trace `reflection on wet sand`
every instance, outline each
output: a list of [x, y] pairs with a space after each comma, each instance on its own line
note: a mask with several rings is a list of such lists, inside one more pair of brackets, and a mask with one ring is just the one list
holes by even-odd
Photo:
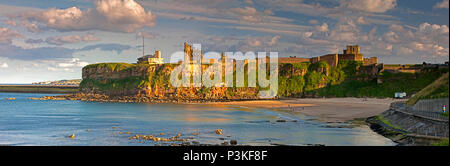
[[205, 122], [212, 123], [210, 122], [220, 123], [224, 123], [229, 122], [232, 120], [229, 118], [222, 118], [206, 117], [200, 116], [196, 114], [194, 114], [186, 113], [185, 116], [178, 120], [180, 120], [188, 122]]

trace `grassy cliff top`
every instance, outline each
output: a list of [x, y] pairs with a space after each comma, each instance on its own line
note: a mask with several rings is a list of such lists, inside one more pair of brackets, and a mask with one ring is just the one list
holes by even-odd
[[120, 63], [99, 63], [95, 64], [91, 64], [84, 67], [84, 69], [95, 68], [108, 68], [112, 70], [113, 71], [119, 71], [138, 65], [136, 64]]
[[413, 105], [420, 99], [425, 99], [440, 98], [444, 98], [449, 96], [448, 90], [449, 86], [449, 72], [442, 74], [442, 76], [436, 80], [414, 95], [414, 97], [413, 97], [407, 101], [407, 104], [412, 105]]

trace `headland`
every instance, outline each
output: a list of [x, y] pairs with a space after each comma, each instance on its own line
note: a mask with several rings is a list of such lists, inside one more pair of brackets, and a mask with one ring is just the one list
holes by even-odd
[[79, 91], [79, 87], [77, 86], [54, 85], [53, 85], [0, 85], [0, 92], [23, 93], [44, 93], [63, 94], [67, 94], [76, 93]]

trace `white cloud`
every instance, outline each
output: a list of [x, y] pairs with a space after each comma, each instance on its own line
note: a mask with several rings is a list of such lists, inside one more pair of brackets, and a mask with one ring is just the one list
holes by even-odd
[[36, 32], [34, 33], [39, 32], [40, 32], [40, 28], [38, 26], [36, 22], [32, 23], [29, 22], [25, 20], [22, 20], [21, 25], [27, 29], [27, 30], [31, 32]]
[[396, 48], [396, 53], [402, 55], [413, 54], [413, 53], [422, 55], [422, 57], [431, 56], [448, 56], [449, 52], [449, 29], [447, 25], [443, 25], [431, 24], [425, 22], [419, 25], [419, 28], [413, 31], [405, 29], [400, 25], [393, 25], [389, 28], [390, 30], [383, 35], [383, 41], [392, 44], [394, 44], [394, 48]]
[[397, 33], [392, 31], [391, 31], [390, 31], [384, 34], [385, 41], [386, 40], [391, 43], [397, 43], [401, 42], [401, 40], [398, 34], [397, 36]]
[[395, 2], [398, 0], [347, 0], [342, 2], [342, 5], [348, 8], [355, 10], [363, 11], [366, 12], [383, 13], [396, 7], [397, 3]]
[[328, 24], [327, 23], [323, 23], [321, 26], [316, 26], [315, 29], [320, 32], [328, 32], [329, 30], [328, 28]]
[[344, 19], [339, 20], [337, 24], [335, 26], [330, 32], [329, 38], [328, 39], [335, 41], [346, 42], [349, 44], [355, 44], [357, 43], [360, 35], [360, 30], [358, 26], [354, 23], [354, 21], [348, 18], [344, 18]]
[[52, 67], [48, 67], [47, 70], [52, 71], [57, 71], [59, 69]]
[[253, 0], [244, 0], [244, 3], [251, 5], [253, 4]]
[[311, 20], [309, 20], [308, 23], [313, 25], [318, 24], [318, 21], [313, 19]]
[[359, 16], [361, 17], [358, 17], [357, 22], [359, 24], [363, 24], [364, 25], [369, 24], [363, 16]]
[[434, 8], [445, 9], [449, 9], [449, 0], [444, 0], [441, 2], [437, 3], [434, 7]]
[[8, 20], [4, 22], [6, 25], [10, 25], [14, 27], [18, 26], [17, 25], [17, 22], [13, 20]]
[[277, 44], [279, 39], [280, 39], [280, 36], [276, 35], [278, 36], [274, 36], [270, 41], [268, 44], [269, 46], [273, 46]]
[[[254, 52], [263, 51], [270, 51], [268, 50], [274, 51], [273, 49], [277, 47], [278, 47], [280, 37], [281, 36], [278, 35], [274, 36], [261, 36], [253, 37], [231, 38], [217, 38], [213, 40], [216, 40], [212, 43], [207, 44], [207, 47], [213, 47], [210, 49], [215, 50], [222, 50], [247, 52], [250, 51]], [[223, 46], [224, 44], [224, 43], [228, 43], [228, 44], [227, 48], [218, 48]], [[217, 44], [217, 43], [221, 43], [222, 44]], [[217, 46], [220, 45], [222, 46]]]
[[302, 34], [302, 37], [309, 38], [313, 35], [313, 32], [306, 32]]
[[65, 9], [58, 9], [54, 8], [44, 11], [36, 11], [19, 14], [11, 17], [14, 18], [19, 18], [31, 21], [36, 21], [45, 25], [50, 28], [56, 29], [62, 31], [71, 31], [96, 30], [94, 29], [121, 32], [134, 32], [139, 29], [145, 27], [150, 27], [154, 26], [156, 18], [150, 11], [145, 11], [144, 8], [133, 0], [96, 0], [94, 3], [95, 9], [82, 10], [77, 7], [73, 7]]
[[0, 68], [8, 68], [9, 67], [7, 63], [5, 61], [4, 63], [0, 63]]
[[243, 21], [256, 22], [260, 22], [262, 19], [262, 15], [256, 9], [252, 7], [247, 7], [247, 6], [243, 8], [236, 8], [230, 9], [233, 13], [238, 15], [239, 18]]
[[413, 53], [413, 50], [409, 48], [401, 46], [399, 46], [396, 51], [398, 55], [409, 55]]
[[264, 14], [269, 15], [274, 15], [273, 11], [269, 9], [265, 9], [267, 10], [264, 10]]
[[58, 36], [50, 37], [45, 40], [48, 44], [57, 45], [62, 45], [68, 43], [72, 43], [87, 42], [98, 41], [99, 39], [91, 34], [87, 34], [85, 35], [76, 35], [62, 36]]
[[19, 38], [24, 36], [18, 32], [14, 30], [12, 30], [8, 28], [6, 28], [0, 27], [0, 44], [10, 44], [13, 38]]
[[64, 68], [80, 67], [83, 67], [89, 64], [88, 62], [80, 61], [81, 60], [77, 58], [73, 58], [69, 61], [68, 61], [60, 63], [57, 64], [57, 67]]
[[449, 27], [446, 25], [439, 25], [435, 24], [431, 25], [431, 24], [424, 22], [426, 23], [422, 23], [419, 27], [419, 32], [421, 32], [431, 34], [439, 34], [437, 35], [449, 33]]

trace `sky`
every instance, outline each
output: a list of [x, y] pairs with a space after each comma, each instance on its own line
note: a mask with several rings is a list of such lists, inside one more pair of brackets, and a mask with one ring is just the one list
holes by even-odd
[[0, 0], [0, 83], [27, 83], [68, 79], [80, 79], [82, 67], [89, 64], [108, 62], [118, 62], [135, 63], [137, 58], [142, 56], [142, 37], [145, 37], [145, 54], [151, 54], [156, 50], [161, 50], [163, 58], [168, 62], [172, 53], [183, 50], [183, 42], [201, 44], [204, 52], [212, 51], [219, 52], [248, 52], [278, 52], [280, 57], [294, 56], [307, 58], [334, 53], [341, 53], [346, 45], [359, 45], [365, 57], [378, 57], [380, 63], [393, 64], [442, 63], [449, 60], [449, 0], [231, 0], [50, 0]]

